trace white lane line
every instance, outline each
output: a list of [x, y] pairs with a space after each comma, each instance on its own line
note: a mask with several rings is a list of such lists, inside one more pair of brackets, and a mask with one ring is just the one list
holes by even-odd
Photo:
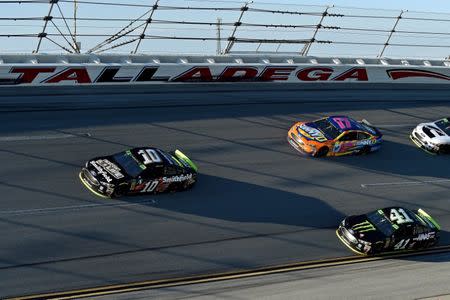
[[374, 125], [375, 127], [386, 128], [404, 127], [415, 127], [420, 123], [415, 123], [417, 124], [376, 124]]
[[[28, 215], [48, 213], [52, 213], [66, 211], [75, 211], [85, 209], [96, 208], [119, 207], [124, 207], [135, 206], [145, 204], [154, 204], [157, 202], [153, 200], [145, 200], [137, 202], [127, 203], [101, 203], [80, 205], [68, 206], [57, 207], [41, 208], [34, 209], [14, 210], [0, 211], [0, 216], [11, 215]], [[109, 201], [114, 201], [113, 199]]]
[[72, 138], [76, 138], [81, 136], [84, 137], [89, 137], [92, 135], [89, 133], [80, 133], [78, 134], [53, 134], [47, 135], [25, 136], [0, 136], [0, 142], [24, 141], [41, 140], [63, 139]]
[[436, 180], [416, 181], [411, 181], [393, 182], [379, 183], [375, 183], [361, 184], [362, 189], [363, 188], [373, 187], [392, 186], [405, 186], [420, 185], [424, 185], [438, 183], [450, 183], [450, 179], [436, 179]]

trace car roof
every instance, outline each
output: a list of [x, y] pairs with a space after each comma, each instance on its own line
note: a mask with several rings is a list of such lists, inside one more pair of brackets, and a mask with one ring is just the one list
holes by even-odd
[[421, 223], [416, 216], [416, 214], [412, 211], [406, 208], [397, 206], [391, 206], [393, 207], [388, 207], [380, 209], [381, 210], [382, 210], [386, 217], [390, 220], [391, 209], [392, 211], [393, 209], [397, 210], [397, 211], [401, 209], [407, 213], [409, 217], [413, 220], [413, 222], [399, 223], [401, 224], [391, 221], [400, 227], [404, 227], [408, 226], [412, 224], [421, 224]]
[[[161, 162], [154, 162], [150, 165], [154, 167], [157, 166], [171, 164], [168, 157], [166, 156], [171, 155], [166, 152], [162, 150], [155, 147], [141, 146], [143, 147], [138, 147], [130, 149], [131, 153], [132, 152], [136, 159], [137, 159], [142, 163], [144, 163], [144, 160], [138, 152], [142, 150], [144, 151], [151, 150], [155, 151], [160, 158], [161, 158]], [[146, 166], [149, 167], [149, 165]]]
[[354, 130], [361, 130], [367, 132], [366, 128], [363, 127], [360, 123], [353, 119], [347, 116], [339, 115], [335, 115], [337, 116], [330, 116], [326, 118], [334, 127], [341, 132], [349, 131]]

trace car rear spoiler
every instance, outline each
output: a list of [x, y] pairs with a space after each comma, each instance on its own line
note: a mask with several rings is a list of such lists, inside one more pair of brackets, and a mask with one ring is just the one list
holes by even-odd
[[426, 221], [430, 221], [426, 223], [428, 223], [437, 229], [440, 230], [441, 227], [440, 226], [431, 216], [422, 209], [418, 209], [418, 211], [417, 211], [420, 216], [426, 219]]
[[381, 138], [382, 134], [375, 126], [365, 119], [362, 119], [360, 122], [376, 131], [377, 135], [379, 135]]
[[198, 167], [192, 161], [192, 160], [179, 150], [178, 149], [174, 151], [174, 153], [176, 157], [184, 162], [190, 166], [196, 172], [198, 172]]

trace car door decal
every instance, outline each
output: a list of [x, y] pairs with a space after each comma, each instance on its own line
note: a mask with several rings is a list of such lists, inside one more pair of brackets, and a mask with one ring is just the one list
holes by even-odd
[[410, 240], [411, 239], [403, 239], [399, 241], [394, 247], [395, 250], [399, 250], [404, 249], [407, 247]]

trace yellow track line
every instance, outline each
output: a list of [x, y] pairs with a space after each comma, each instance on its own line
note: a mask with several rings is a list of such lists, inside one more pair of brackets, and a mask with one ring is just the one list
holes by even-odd
[[227, 280], [248, 278], [258, 276], [288, 272], [318, 268], [331, 267], [342, 265], [376, 261], [384, 259], [397, 258], [412, 256], [441, 253], [450, 251], [450, 245], [447, 245], [420, 251], [408, 251], [392, 252], [377, 256], [352, 256], [302, 262], [257, 269], [205, 275], [176, 278], [171, 279], [155, 280], [105, 286], [70, 291], [40, 294], [10, 298], [8, 300], [54, 299], [75, 299], [98, 296], [160, 288], [204, 283]]

